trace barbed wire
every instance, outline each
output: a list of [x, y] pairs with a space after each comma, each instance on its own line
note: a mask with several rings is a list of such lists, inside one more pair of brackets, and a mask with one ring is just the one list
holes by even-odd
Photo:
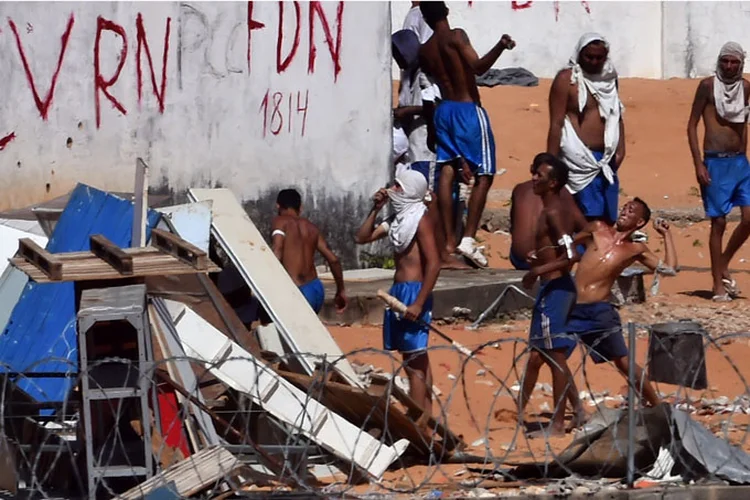
[[[640, 395], [646, 379], [636, 380], [633, 400], [609, 390], [629, 381], [613, 367], [591, 369], [593, 350], [580, 343], [570, 368], [588, 410], [588, 423], [563, 437], [538, 436], [529, 430], [558, 410], [549, 404], [551, 386], [538, 382], [524, 416], [517, 409], [526, 359], [533, 348], [525, 337], [501, 335], [470, 346], [472, 357], [463, 356], [452, 346], [440, 344], [428, 347], [428, 356], [440, 361], [455, 356], [457, 370], [448, 370], [451, 377], [433, 381], [433, 419], [426, 418], [402, 395], [409, 390], [407, 368], [400, 354], [369, 348], [352, 351], [343, 356], [357, 368], [363, 389], [339, 381], [332, 364], [323, 362], [312, 377], [289, 371], [294, 355], [267, 356], [266, 362], [254, 356], [235, 356], [214, 360], [186, 356], [161, 359], [136, 377], [147, 380], [151, 399], [145, 424], [132, 401], [103, 399], [94, 405], [95, 436], [88, 436], [83, 426], [81, 381], [87, 375], [91, 390], [99, 389], [97, 372], [117, 364], [134, 367], [131, 360], [112, 356], [89, 363], [88, 373], [78, 373], [77, 363], [64, 358], [47, 358], [19, 373], [6, 366], [0, 389], [0, 456], [6, 472], [0, 473], [0, 486], [21, 498], [87, 498], [86, 438], [95, 446], [94, 460], [102, 467], [141, 467], [147, 424], [150, 430], [154, 477], [183, 496], [207, 498], [273, 494], [338, 495], [358, 496], [411, 494], [424, 497], [541, 492], [559, 493], [626, 488], [629, 456], [633, 456], [631, 472], [639, 485], [683, 485], [692, 483], [750, 483], [750, 464], [747, 423], [750, 419], [750, 395], [743, 353], [731, 348], [750, 341], [750, 333], [732, 333], [716, 336], [703, 334], [701, 345], [709, 368], [725, 361], [740, 392], [716, 396], [717, 390], [697, 390], [671, 385], [659, 396], [665, 403], [656, 407], [643, 407]], [[115, 497], [144, 483], [145, 477], [123, 477], [98, 480], [100, 496]], [[189, 362], [198, 387], [183, 387], [169, 372], [180, 360]], [[72, 387], [61, 402], [40, 381], [54, 376]], [[368, 457], [381, 456], [392, 452], [392, 461], [384, 473], [368, 474]], [[245, 367], [249, 377], [236, 387], [220, 371], [230, 365]], [[273, 402], [267, 384], [268, 377], [282, 381], [274, 391], [284, 390], [289, 397], [285, 408]], [[633, 324], [642, 339], [658, 342], [649, 324]], [[685, 385], [697, 385], [701, 366], [683, 366], [692, 377]], [[65, 367], [54, 374], [40, 371], [54, 362]], [[33, 399], [19, 387], [33, 387], [41, 396]], [[633, 434], [626, 409], [633, 403]], [[333, 415], [342, 417], [325, 433]], [[397, 445], [404, 437], [410, 441], [405, 450]], [[321, 417], [320, 404], [327, 408], [327, 416]], [[491, 355], [508, 348], [510, 355]], [[143, 491], [123, 498], [141, 498]]]

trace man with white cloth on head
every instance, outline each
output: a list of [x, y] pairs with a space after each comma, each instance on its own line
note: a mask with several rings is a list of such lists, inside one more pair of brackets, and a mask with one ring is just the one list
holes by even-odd
[[567, 186], [587, 220], [601, 220], [611, 225], [618, 217], [619, 182], [617, 172], [625, 156], [624, 125], [622, 119], [624, 108], [619, 98], [617, 73], [609, 57], [609, 44], [601, 34], [587, 33], [581, 37], [567, 66], [558, 73], [553, 81], [549, 96], [550, 125], [547, 142], [547, 152], [560, 157], [569, 167], [569, 181]]
[[[428, 191], [427, 181], [421, 173], [413, 170], [404, 170], [396, 178], [395, 185], [388, 189], [381, 189], [374, 195], [372, 209], [356, 235], [357, 244], [367, 244], [387, 236], [395, 249], [395, 267], [394, 282], [389, 293], [408, 307], [403, 317], [399, 317], [394, 311], [386, 310], [383, 323], [383, 335], [384, 349], [391, 351], [396, 350], [402, 354], [409, 382], [410, 395], [424, 411], [427, 416], [431, 415], [432, 407], [431, 387], [432, 377], [427, 350], [429, 334], [428, 325], [432, 318], [432, 292], [440, 271], [440, 259], [434, 232], [435, 221], [428, 217], [425, 201]], [[389, 200], [393, 215], [385, 222], [376, 226], [375, 218]]]
[[[738, 43], [728, 42], [721, 48], [717, 61], [715, 75], [702, 80], [697, 89], [687, 127], [688, 139], [693, 159], [696, 177], [700, 187], [706, 215], [711, 218], [711, 230], [709, 244], [713, 282], [713, 301], [728, 302], [738, 296], [739, 292], [736, 282], [728, 273], [728, 267], [731, 260], [750, 235], [750, 165], [746, 156], [749, 82], [742, 77], [746, 53]], [[722, 251], [722, 242], [726, 224], [726, 215], [736, 206], [741, 207], [741, 221], [729, 239], [726, 248]], [[702, 117], [705, 128], [702, 157], [698, 141], [697, 126]]]

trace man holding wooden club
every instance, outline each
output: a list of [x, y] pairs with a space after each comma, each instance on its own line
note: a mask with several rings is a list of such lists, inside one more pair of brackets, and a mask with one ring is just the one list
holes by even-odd
[[[375, 195], [372, 209], [356, 235], [357, 244], [366, 244], [387, 236], [395, 250], [395, 276], [389, 294], [407, 306], [402, 315], [391, 309], [386, 309], [383, 325], [384, 349], [391, 351], [396, 350], [402, 354], [410, 386], [410, 396], [424, 411], [424, 418], [432, 415], [432, 377], [427, 350], [430, 324], [432, 317], [432, 292], [440, 271], [440, 257], [435, 238], [434, 221], [428, 216], [425, 201], [428, 191], [427, 181], [423, 175], [414, 170], [404, 170], [397, 175], [394, 186], [388, 189], [380, 189]], [[389, 200], [393, 215], [376, 227], [375, 221], [378, 214]]]

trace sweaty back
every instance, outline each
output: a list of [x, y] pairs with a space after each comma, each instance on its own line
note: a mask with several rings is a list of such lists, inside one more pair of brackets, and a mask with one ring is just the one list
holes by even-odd
[[314, 260], [319, 234], [319, 230], [315, 225], [305, 218], [285, 215], [279, 217], [285, 235], [282, 258], [282, 262], [287, 271], [298, 286], [306, 283], [317, 277]]
[[476, 80], [472, 69], [464, 60], [458, 46], [462, 43], [460, 31], [455, 30], [449, 30], [440, 33], [436, 32], [423, 47], [423, 55], [428, 59], [430, 72], [440, 83], [444, 99], [462, 102], [479, 102], [479, 96], [476, 84]]

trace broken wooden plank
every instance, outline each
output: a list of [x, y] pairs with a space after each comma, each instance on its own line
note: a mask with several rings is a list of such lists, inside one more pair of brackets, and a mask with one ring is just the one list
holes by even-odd
[[206, 252], [182, 239], [168, 232], [158, 229], [153, 229], [151, 235], [151, 245], [175, 257], [199, 270], [204, 270], [208, 268], [208, 257]]
[[56, 254], [49, 254], [55, 263], [60, 264], [60, 270], [55, 279], [37, 265], [30, 262], [25, 258], [17, 257], [10, 260], [11, 264], [25, 273], [33, 280], [40, 283], [71, 281], [102, 280], [111, 280], [144, 276], [159, 276], [216, 272], [221, 270], [212, 263], [204, 270], [198, 270], [171, 255], [165, 254], [151, 246], [137, 249], [123, 249], [123, 252], [132, 258], [133, 270], [131, 274], [125, 276], [107, 262], [90, 252], [76, 252]]
[[90, 239], [90, 245], [91, 251], [94, 255], [108, 263], [120, 273], [124, 275], [132, 275], [133, 271], [133, 257], [124, 252], [123, 250], [102, 235], [93, 235]]
[[226, 477], [242, 466], [242, 462], [231, 453], [219, 445], [206, 448], [186, 459], [166, 469], [161, 473], [118, 496], [117, 498], [126, 499], [140, 499], [159, 488], [166, 486], [170, 484], [175, 488], [174, 492], [182, 498], [186, 498], [196, 494]]
[[23, 238], [19, 240], [19, 253], [25, 261], [31, 263], [36, 268], [42, 271], [44, 274], [52, 279], [60, 279], [62, 272], [62, 264], [57, 257], [42, 248], [30, 238]]

